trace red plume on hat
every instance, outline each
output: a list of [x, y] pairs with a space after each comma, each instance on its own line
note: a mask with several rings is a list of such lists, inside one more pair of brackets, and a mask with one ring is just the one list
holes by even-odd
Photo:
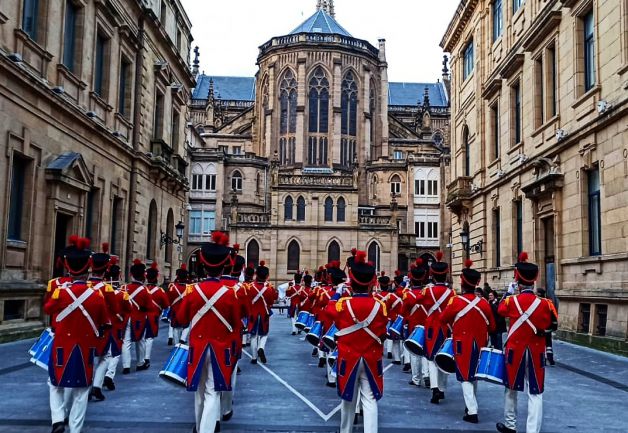
[[263, 260], [262, 260], [259, 262], [260, 266], [265, 266], [266, 262]]
[[158, 263], [154, 261], [153, 261], [150, 266], [151, 270], [152, 269], [158, 270]]
[[385, 271], [381, 271], [380, 274], [380, 276], [385, 276]]
[[528, 258], [528, 253], [524, 251], [520, 253], [518, 259], [519, 262], [527, 262]]
[[119, 260], [117, 256], [112, 256], [110, 261], [109, 264], [110, 266], [118, 264]]
[[184, 262], [180, 267], [181, 270], [187, 270], [187, 266]]
[[106, 254], [107, 253], [109, 252], [109, 243], [105, 242], [101, 244], [102, 252]]
[[351, 249], [351, 253], [355, 255], [357, 252], [357, 247], [356, 249], [355, 247]]
[[79, 239], [79, 236], [75, 234], [71, 235], [70, 234], [68, 241], [69, 245], [76, 246], [77, 243]]
[[396, 270], [395, 272], [395, 276], [399, 276], [401, 275], [401, 271], [400, 270]]
[[465, 268], [471, 268], [473, 264], [473, 261], [470, 259], [466, 259], [464, 263]]
[[90, 239], [86, 238], [79, 238], [76, 243], [76, 247], [80, 250], [83, 250], [88, 249], [91, 243]]
[[435, 256], [436, 260], [440, 262], [443, 257], [443, 252], [441, 251], [437, 251], [435, 254]]
[[418, 268], [419, 267], [423, 266], [424, 262], [422, 258], [417, 258], [415, 262], [415, 264]]
[[236, 252], [240, 250], [240, 246], [239, 243], [235, 243], [234, 245], [233, 243], [232, 249], [236, 251]]
[[141, 265], [142, 263], [142, 261], [138, 258], [137, 258], [133, 260], [133, 265]]
[[355, 259], [355, 263], [359, 264], [362, 263], [366, 263], [366, 252], [362, 251], [357, 251], [356, 254]]

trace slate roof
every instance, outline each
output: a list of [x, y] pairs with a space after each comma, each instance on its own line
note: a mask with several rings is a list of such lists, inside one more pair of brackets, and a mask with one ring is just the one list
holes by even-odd
[[[214, 94], [224, 100], [251, 101], [255, 100], [255, 77], [239, 77], [217, 76], [199, 75], [197, 78], [197, 87], [192, 91], [192, 99], [208, 99], [210, 78], [214, 80]], [[442, 82], [432, 83], [417, 83], [389, 82], [389, 105], [394, 106], [414, 106], [422, 104], [425, 86], [427, 86], [430, 100], [431, 107], [444, 107], [448, 106], [448, 99], [444, 86]]]
[[214, 85], [214, 95], [224, 100], [255, 101], [255, 77], [241, 77], [215, 76], [199, 75], [197, 78], [197, 85], [192, 93], [192, 99], [208, 99], [210, 80], [212, 78]]
[[323, 10], [319, 10], [307, 19], [300, 25], [290, 32], [290, 34], [307, 33], [339, 34], [348, 37], [352, 37], [350, 33], [345, 29], [332, 17]]
[[422, 104], [425, 87], [427, 87], [431, 106], [436, 107], [445, 107], [449, 104], [446, 92], [442, 82], [432, 83], [415, 83], [389, 82], [389, 105], [398, 106], [416, 106], [417, 104]]
[[81, 154], [74, 152], [65, 152], [59, 155], [46, 166], [46, 170], [61, 171], [71, 167], [77, 159], [81, 158]]

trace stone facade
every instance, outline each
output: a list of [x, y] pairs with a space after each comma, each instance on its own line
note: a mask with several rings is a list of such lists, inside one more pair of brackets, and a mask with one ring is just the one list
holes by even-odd
[[[443, 80], [433, 83], [389, 83], [384, 40], [376, 47], [352, 36], [334, 19], [333, 2], [319, 2], [316, 13], [289, 34], [271, 39], [261, 46], [257, 62], [259, 69], [255, 78], [198, 76], [192, 100], [192, 117], [195, 129], [203, 140], [192, 152], [190, 205], [191, 213], [188, 256], [193, 269], [199, 242], [208, 239], [213, 229], [227, 230], [250, 262], [267, 261], [273, 281], [284, 281], [296, 270], [315, 269], [333, 259], [344, 262], [353, 247], [367, 251], [379, 269], [391, 273], [397, 269], [407, 269], [409, 261], [424, 254], [428, 257], [445, 244], [449, 220], [442, 213], [443, 196], [441, 185], [447, 181], [449, 127], [448, 88], [448, 71], [445, 65]], [[212, 178], [208, 189], [204, 175]]]
[[124, 267], [135, 257], [157, 261], [166, 277], [179, 265], [179, 256], [171, 247], [160, 249], [160, 231], [173, 236], [174, 225], [183, 218], [188, 190], [184, 152], [189, 93], [195, 82], [189, 68], [190, 23], [178, 0], [153, 1], [45, 0], [7, 0], [0, 3], [0, 145], [2, 152], [0, 171], [5, 187], [0, 192], [0, 335], [42, 324], [41, 300], [47, 280], [55, 273], [55, 257], [72, 233], [90, 237], [94, 249], [108, 241]]
[[[451, 54], [452, 84], [452, 181], [448, 187], [447, 206], [452, 210], [453, 264], [454, 273], [460, 272], [464, 256], [469, 253], [489, 284], [502, 290], [512, 278], [514, 264], [520, 250], [525, 250], [541, 269], [538, 287], [545, 287], [558, 298], [561, 333], [578, 339], [602, 342], [606, 346], [625, 351], [628, 334], [628, 253], [626, 215], [628, 211], [628, 91], [628, 1], [552, 0], [523, 2], [471, 0], [461, 3], [442, 40], [441, 46]], [[470, 252], [466, 253], [460, 240], [460, 232], [469, 233]]]

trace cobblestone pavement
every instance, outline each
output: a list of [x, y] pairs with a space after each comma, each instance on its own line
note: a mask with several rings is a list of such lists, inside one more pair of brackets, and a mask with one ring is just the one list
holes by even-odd
[[[311, 357], [311, 347], [298, 336], [291, 336], [289, 322], [284, 315], [276, 314], [272, 317], [271, 334], [267, 346], [268, 365], [250, 365], [248, 355], [241, 362], [242, 374], [238, 376], [233, 419], [222, 424], [222, 432], [335, 432], [339, 424], [339, 399], [335, 390], [325, 387], [324, 369], [316, 368], [317, 360]], [[560, 342], [555, 342], [557, 366], [548, 368], [544, 401], [543, 432], [624, 433], [628, 419], [625, 410], [628, 399], [628, 359]], [[193, 394], [159, 379], [158, 372], [171, 350], [166, 344], [167, 331], [164, 326], [153, 348], [152, 366], [149, 370], [116, 377], [116, 392], [105, 391], [107, 399], [103, 402], [89, 404], [84, 433], [188, 433], [192, 431], [193, 409]], [[430, 391], [408, 385], [409, 375], [402, 372], [400, 366], [386, 365], [384, 398], [379, 403], [381, 432], [494, 432], [495, 423], [502, 420], [503, 404], [503, 387], [481, 382], [478, 390], [480, 424], [470, 425], [462, 421], [464, 406], [460, 385], [451, 376], [445, 398], [438, 407], [429, 403]], [[50, 432], [50, 416], [48, 404], [47, 372], [29, 363], [27, 351], [34, 340], [0, 344], [0, 432]], [[519, 403], [520, 428], [525, 425], [526, 399], [520, 394]]]

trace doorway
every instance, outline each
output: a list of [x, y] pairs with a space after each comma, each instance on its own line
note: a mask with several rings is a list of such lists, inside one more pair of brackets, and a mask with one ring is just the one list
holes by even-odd
[[56, 216], [54, 248], [53, 279], [63, 275], [64, 273], [63, 259], [62, 254], [67, 242], [69, 229], [71, 227], [72, 217], [73, 216], [61, 213], [57, 213]]
[[554, 216], [542, 219], [543, 235], [543, 247], [544, 249], [543, 254], [544, 272], [545, 276], [544, 280], [547, 296], [547, 297], [556, 303], [555, 288], [556, 277], [555, 266], [555, 241]]

